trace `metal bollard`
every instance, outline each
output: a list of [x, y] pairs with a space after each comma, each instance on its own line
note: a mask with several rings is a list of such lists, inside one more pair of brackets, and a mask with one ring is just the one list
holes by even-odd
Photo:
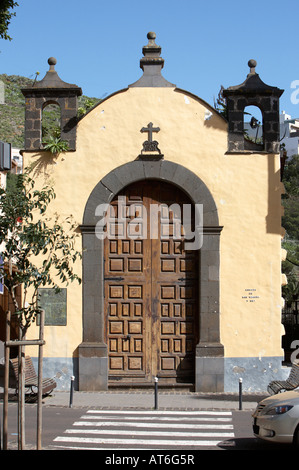
[[75, 377], [73, 376], [71, 376], [71, 381], [70, 394], [70, 398], [69, 407], [72, 408], [73, 398], [74, 387], [74, 383]]
[[158, 377], [155, 377], [155, 410], [159, 409], [158, 408]]
[[240, 378], [239, 381], [239, 410], [242, 410], [242, 378]]

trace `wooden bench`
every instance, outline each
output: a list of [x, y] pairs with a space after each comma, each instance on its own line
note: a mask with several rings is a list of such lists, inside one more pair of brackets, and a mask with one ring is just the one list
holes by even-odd
[[285, 381], [274, 381], [270, 382], [267, 388], [268, 391], [270, 395], [272, 395], [285, 391], [293, 390], [299, 387], [299, 363], [297, 362], [298, 363], [293, 363], [289, 376]]
[[[36, 395], [38, 391], [38, 377], [36, 373], [30, 356], [25, 356], [25, 389], [29, 389], [29, 393]], [[57, 386], [55, 380], [51, 378], [44, 378], [42, 381], [42, 396], [47, 395], [51, 393]], [[11, 363], [16, 382], [16, 390], [18, 390], [18, 358], [13, 358], [15, 359], [10, 359], [10, 363]]]

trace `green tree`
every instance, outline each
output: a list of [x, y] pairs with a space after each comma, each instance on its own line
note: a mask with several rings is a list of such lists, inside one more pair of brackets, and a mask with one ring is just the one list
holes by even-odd
[[283, 180], [287, 195], [286, 197], [294, 196], [295, 197], [299, 197], [299, 185], [298, 187], [299, 181], [299, 155], [293, 155], [290, 160], [287, 160], [285, 167], [283, 176]]
[[8, 35], [8, 27], [13, 16], [16, 16], [16, 13], [10, 10], [18, 6], [18, 3], [12, 0], [1, 0], [0, 9], [0, 38], [4, 39], [5, 40], [9, 40], [13, 39]]
[[283, 295], [286, 301], [290, 302], [299, 298], [299, 155], [293, 155], [286, 163], [283, 175], [283, 181], [285, 188], [285, 194], [283, 195], [282, 202], [284, 209], [284, 215], [282, 219], [282, 224], [286, 231], [286, 237], [282, 244], [283, 248], [287, 250], [287, 259], [282, 264], [282, 270], [286, 275], [289, 283], [283, 287]]
[[291, 159], [287, 160], [284, 170], [283, 177], [283, 181], [285, 189], [285, 193], [282, 198], [282, 203], [284, 207], [284, 215], [282, 219], [282, 224], [285, 229], [287, 233], [287, 238], [299, 242], [299, 155], [294, 155]]
[[86, 114], [89, 111], [97, 104], [102, 100], [95, 98], [90, 98], [83, 95], [79, 100], [80, 104], [79, 108], [78, 109], [78, 117], [80, 118]]
[[[41, 309], [38, 293], [40, 287], [51, 287], [57, 290], [61, 287], [58, 283], [68, 283], [76, 280], [80, 283], [80, 279], [73, 270], [73, 265], [81, 255], [75, 248], [76, 234], [76, 226], [71, 216], [62, 221], [57, 214], [52, 219], [47, 217], [46, 213], [49, 203], [56, 197], [53, 188], [46, 186], [39, 190], [35, 188], [34, 180], [30, 176], [28, 171], [11, 179], [7, 189], [0, 189], [0, 243], [2, 247], [2, 263], [0, 271], [4, 286], [15, 307], [15, 315], [18, 321], [18, 325], [24, 339], [28, 329]], [[17, 288], [22, 287], [22, 297], [21, 304], [17, 296]]]
[[291, 306], [291, 303], [299, 298], [299, 275], [298, 277], [299, 269], [299, 244], [291, 240], [286, 240], [288, 241], [283, 242], [283, 247], [287, 252], [287, 256], [286, 260], [282, 264], [282, 271], [286, 274], [288, 283], [282, 289], [283, 296], [286, 302], [287, 302], [287, 306]]
[[[0, 277], [7, 292], [14, 305], [14, 316], [19, 335], [19, 340], [25, 340], [28, 329], [41, 311], [38, 289], [45, 286], [59, 291], [61, 284], [76, 280], [82, 282], [73, 270], [73, 265], [81, 253], [75, 250], [75, 232], [76, 226], [70, 216], [61, 222], [56, 214], [52, 220], [45, 215], [49, 204], [55, 197], [54, 189], [46, 185], [41, 189], [36, 189], [34, 180], [30, 176], [30, 172], [26, 172], [9, 178], [7, 189], [0, 188], [0, 238], [2, 262], [0, 269]], [[24, 450], [25, 442], [25, 415], [24, 411], [25, 395], [24, 379], [25, 373], [24, 345], [19, 343], [18, 366], [18, 414], [20, 418], [18, 431], [19, 450]], [[38, 443], [40, 447], [41, 391], [39, 388], [38, 399], [38, 420], [39, 424]], [[8, 398], [8, 385], [5, 381], [4, 396]], [[18, 297], [17, 292], [21, 285], [22, 295]], [[5, 363], [5, 377], [7, 377], [7, 357]], [[7, 398], [3, 402], [7, 415]], [[5, 434], [7, 440], [7, 428]]]

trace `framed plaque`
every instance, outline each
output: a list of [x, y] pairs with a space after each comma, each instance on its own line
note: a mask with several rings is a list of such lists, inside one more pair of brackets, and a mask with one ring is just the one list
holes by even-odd
[[[51, 288], [39, 288], [38, 292], [40, 303], [41, 308], [45, 311], [45, 326], [65, 326], [67, 323], [67, 289], [63, 288], [58, 292]], [[39, 325], [39, 318], [38, 323]]]

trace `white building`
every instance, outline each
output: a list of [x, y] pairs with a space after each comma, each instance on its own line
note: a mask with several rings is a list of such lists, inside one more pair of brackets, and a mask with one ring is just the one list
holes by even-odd
[[13, 148], [11, 150], [12, 169], [11, 171], [15, 173], [19, 174], [23, 172], [23, 158], [21, 154], [19, 149]]
[[284, 110], [280, 115], [280, 132], [281, 144], [284, 144], [284, 148], [287, 153], [287, 157], [290, 157], [294, 155], [299, 154], [299, 118], [292, 119], [290, 115], [286, 114]]

